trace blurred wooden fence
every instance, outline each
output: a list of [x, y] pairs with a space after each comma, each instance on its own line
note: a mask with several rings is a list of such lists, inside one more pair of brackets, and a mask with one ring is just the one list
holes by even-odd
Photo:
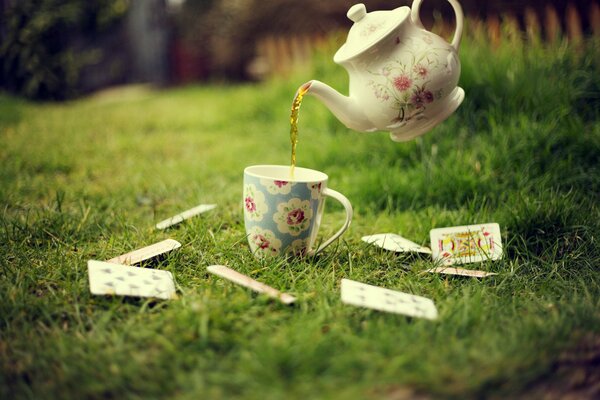
[[[587, 15], [582, 15], [573, 4], [568, 4], [563, 13], [559, 13], [553, 5], [549, 4], [542, 9], [525, 8], [521, 16], [511, 13], [499, 15], [489, 15], [484, 19], [468, 16], [465, 25], [465, 35], [489, 41], [493, 46], [497, 46], [505, 40], [513, 40], [526, 41], [537, 43], [545, 41], [550, 43], [565, 39], [570, 43], [578, 44], [588, 36], [600, 38], [600, 7], [597, 0], [591, 0]], [[317, 36], [307, 34], [305, 35], [272, 35], [264, 37], [256, 43], [256, 58], [248, 67], [248, 73], [257, 78], [261, 78], [271, 75], [284, 75], [294, 69], [308, 64], [315, 49], [323, 46], [328, 40], [321, 35]], [[434, 23], [430, 30], [447, 38], [451, 37], [455, 27], [440, 20]], [[345, 33], [340, 37], [345, 38]]]

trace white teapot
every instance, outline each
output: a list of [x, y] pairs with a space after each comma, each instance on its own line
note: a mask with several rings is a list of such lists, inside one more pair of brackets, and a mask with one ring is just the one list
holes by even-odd
[[421, 0], [414, 0], [411, 8], [404, 6], [388, 11], [367, 12], [364, 4], [356, 4], [349, 9], [347, 15], [354, 23], [349, 32], [346, 43], [335, 53], [334, 62], [343, 66], [349, 74], [349, 97], [344, 96], [329, 86], [317, 80], [310, 81], [302, 86], [306, 93], [320, 99], [344, 125], [351, 129], [368, 132], [388, 130], [393, 141], [406, 141], [425, 133], [452, 114], [464, 99], [464, 90], [457, 86], [460, 74], [458, 51], [463, 25], [463, 15], [461, 5], [455, 0], [448, 0], [456, 15], [456, 29], [451, 43], [424, 29], [419, 16]]

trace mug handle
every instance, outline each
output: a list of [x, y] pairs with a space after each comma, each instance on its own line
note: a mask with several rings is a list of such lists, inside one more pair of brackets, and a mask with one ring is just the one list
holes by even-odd
[[345, 196], [338, 192], [332, 189], [326, 188], [322, 191], [323, 195], [334, 198], [341, 203], [345, 210], [346, 214], [346, 218], [341, 228], [333, 235], [320, 245], [318, 249], [309, 251], [307, 255], [311, 256], [316, 254], [320, 252], [329, 245], [340, 236], [344, 233], [349, 226], [351, 222], [353, 214], [353, 210], [352, 206], [350, 202]]
[[[452, 47], [458, 52], [463, 30], [464, 18], [462, 8], [459, 3], [455, 0], [448, 0], [452, 7], [455, 13], [456, 21], [456, 26], [453, 38], [451, 44]], [[424, 28], [420, 19], [419, 13], [422, 0], [414, 0], [411, 9], [411, 19], [413, 23], [419, 27], [424, 29]]]

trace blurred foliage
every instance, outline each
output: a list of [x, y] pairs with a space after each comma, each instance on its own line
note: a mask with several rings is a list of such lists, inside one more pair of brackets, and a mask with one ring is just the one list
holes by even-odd
[[129, 0], [105, 0], [99, 1], [77, 0], [20, 0], [8, 2], [0, 19], [4, 21], [4, 26], [0, 31], [1, 42], [0, 49], [0, 87], [32, 99], [47, 100], [60, 100], [70, 98], [77, 94], [77, 85], [82, 68], [97, 61], [100, 57], [99, 50], [86, 46], [86, 38], [90, 38], [109, 29], [126, 14], [129, 6]]
[[[351, 27], [351, 23], [346, 16], [346, 12], [355, 2], [344, 0], [218, 0], [185, 0], [182, 9], [175, 17], [175, 24], [179, 37], [187, 43], [186, 47], [210, 61], [211, 75], [231, 78], [248, 78], [246, 67], [255, 55], [255, 44], [263, 37], [269, 35], [305, 34], [325, 36], [337, 31], [346, 31]], [[528, 0], [524, 1], [510, 0], [492, 0], [485, 2], [474, 0], [459, 0], [466, 15], [480, 17], [492, 14], [499, 16], [511, 13], [521, 19], [526, 8], [534, 9], [541, 17], [545, 12], [545, 6], [549, 4], [556, 8], [560, 15], [564, 14], [567, 3], [574, 5], [582, 16], [588, 12], [589, 5], [587, 0]], [[423, 1], [420, 13], [422, 21], [427, 27], [440, 19], [446, 20], [453, 25], [454, 12], [447, 0]], [[368, 10], [388, 10], [403, 6], [412, 6], [413, 0], [362, 0]], [[584, 21], [584, 29], [589, 29]]]
[[[255, 54], [255, 42], [265, 35], [299, 33], [321, 34], [325, 35], [340, 28], [347, 29], [350, 25], [345, 15], [347, 10], [351, 4], [343, 0], [333, 0], [326, 2], [319, 0], [275, 0], [271, 1], [257, 0], [187, 0], [183, 5], [183, 9], [176, 18], [176, 23], [181, 37], [195, 49], [207, 56], [211, 61], [211, 68], [213, 75], [231, 77], [246, 78], [246, 66]], [[382, 0], [364, 0], [369, 9], [388, 9], [411, 3], [408, 1], [397, 1], [392, 3]]]

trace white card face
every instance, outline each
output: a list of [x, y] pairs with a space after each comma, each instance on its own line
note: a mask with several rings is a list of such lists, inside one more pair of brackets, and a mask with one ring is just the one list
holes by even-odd
[[400, 252], [416, 252], [428, 254], [431, 254], [431, 250], [427, 247], [421, 246], [399, 235], [391, 233], [386, 233], [382, 234], [378, 234], [362, 237], [362, 240], [366, 242], [382, 248], [389, 251]]
[[133, 265], [152, 258], [175, 249], [181, 247], [181, 243], [172, 239], [168, 239], [143, 248], [118, 256], [107, 261], [111, 263], [126, 265]]
[[391, 290], [354, 281], [346, 279], [342, 279], [341, 286], [341, 298], [344, 303], [357, 306], [369, 308], [381, 311], [406, 315], [412, 317], [431, 319], [436, 319], [438, 315], [437, 308], [431, 299]]
[[446, 266], [442, 266], [433, 268], [427, 270], [427, 272], [445, 274], [449, 275], [453, 275], [473, 277], [482, 278], [497, 275], [496, 273], [489, 272], [477, 270], [473, 270]]
[[174, 216], [164, 220], [156, 224], [156, 229], [165, 229], [169, 227], [179, 223], [185, 220], [197, 215], [208, 211], [213, 209], [218, 205], [214, 204], [201, 204], [193, 208], [185, 211]]
[[91, 293], [97, 295], [113, 295], [143, 297], [154, 297], [162, 299], [171, 299], [176, 297], [174, 281], [171, 272], [162, 270], [150, 269], [120, 265], [100, 261], [88, 260], [88, 273]]
[[444, 265], [461, 264], [479, 262], [487, 260], [497, 260], [502, 258], [502, 243], [499, 225], [495, 223], [483, 224], [433, 229], [430, 232], [432, 255], [433, 261], [440, 261]]

